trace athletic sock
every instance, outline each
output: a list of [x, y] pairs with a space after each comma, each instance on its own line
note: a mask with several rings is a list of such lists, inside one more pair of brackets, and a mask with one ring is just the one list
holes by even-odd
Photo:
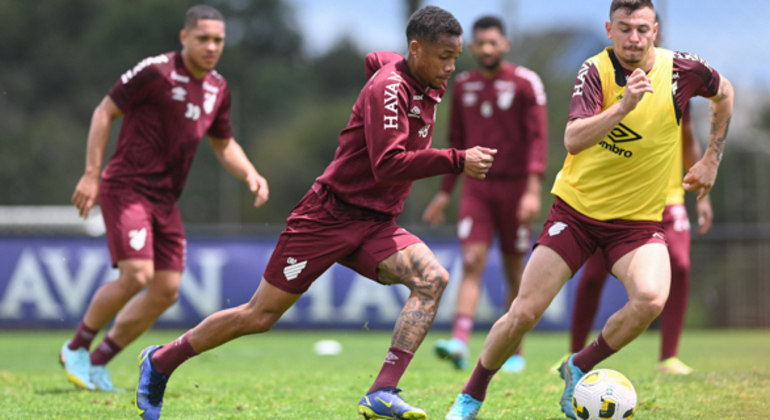
[[671, 284], [669, 296], [660, 316], [661, 344], [660, 360], [662, 361], [671, 357], [675, 357], [678, 352], [678, 346], [684, 324], [688, 299], [689, 287], [689, 268], [679, 268], [675, 263], [672, 256]]
[[574, 353], [578, 352], [584, 348], [591, 330], [600, 302], [601, 293], [608, 275], [603, 256], [599, 250], [588, 259], [584, 265], [583, 270], [576, 289], [576, 295], [573, 308], [570, 332], [571, 333], [570, 352]]
[[588, 372], [597, 364], [610, 356], [616, 352], [607, 343], [603, 337], [602, 333], [600, 333], [593, 343], [574, 355], [572, 363], [584, 372]]
[[381, 369], [376, 379], [368, 392], [368, 393], [385, 388], [395, 388], [413, 357], [414, 353], [410, 351], [391, 346], [388, 351]]
[[98, 345], [96, 349], [90, 356], [91, 364], [94, 365], [105, 365], [120, 352], [123, 348], [114, 342], [109, 336], [105, 336], [102, 342]]
[[491, 380], [500, 368], [491, 370], [484, 367], [479, 359], [470, 377], [463, 388], [462, 392], [469, 395], [479, 401], [484, 401], [487, 389]]
[[153, 368], [157, 371], [166, 375], [170, 375], [176, 368], [188, 359], [198, 354], [192, 347], [189, 341], [190, 330], [172, 342], [157, 349], [153, 354], [151, 361]]
[[69, 350], [75, 350], [82, 347], [89, 351], [92, 342], [99, 331], [89, 328], [82, 320], [73, 336], [68, 345]]
[[452, 330], [452, 337], [460, 340], [467, 344], [474, 326], [474, 318], [468, 315], [456, 314], [456, 315], [453, 321]]

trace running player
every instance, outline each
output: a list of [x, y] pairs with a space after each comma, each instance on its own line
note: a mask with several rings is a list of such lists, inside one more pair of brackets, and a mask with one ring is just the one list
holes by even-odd
[[[502, 20], [494, 16], [483, 16], [474, 23], [471, 50], [479, 65], [478, 69], [462, 73], [456, 77], [453, 91], [449, 142], [452, 147], [464, 148], [483, 143], [498, 150], [495, 166], [484, 181], [464, 179], [460, 201], [457, 228], [463, 256], [463, 273], [457, 296], [456, 311], [452, 326], [452, 338], [436, 342], [436, 352], [440, 357], [450, 360], [457, 369], [466, 369], [468, 364], [468, 340], [473, 329], [474, 317], [482, 285], [482, 276], [493, 237], [498, 232], [504, 271], [508, 287], [505, 302], [508, 307], [518, 292], [525, 255], [531, 244], [531, 223], [541, 209], [541, 179], [545, 169], [547, 148], [547, 129], [546, 98], [542, 82], [536, 73], [524, 67], [508, 62], [503, 58], [510, 48]], [[422, 218], [433, 225], [441, 224], [457, 177], [454, 173], [443, 176], [440, 190], [425, 210]], [[502, 367], [503, 371], [517, 372], [524, 369], [525, 361], [519, 350]], [[517, 209], [512, 218], [511, 209]]]
[[478, 146], [466, 150], [430, 148], [436, 108], [462, 48], [462, 27], [449, 12], [434, 6], [427, 6], [414, 12], [407, 25], [408, 54], [406, 58], [390, 53], [372, 53], [367, 57], [366, 72], [372, 74], [359, 95], [346, 128], [341, 132], [335, 158], [291, 212], [256, 292], [248, 303], [212, 314], [173, 342], [163, 346], [150, 346], [142, 351], [136, 406], [143, 419], [156, 419], [160, 416], [166, 384], [173, 371], [187, 359], [241, 336], [268, 331], [324, 271], [336, 262], [347, 266], [369, 278], [385, 285], [402, 284], [410, 288], [410, 294], [398, 319], [381, 369], [368, 391], [359, 402], [358, 412], [368, 419], [426, 419], [424, 411], [405, 402], [399, 395], [398, 383], [431, 325], [449, 275], [427, 246], [418, 238], [397, 225], [395, 218], [401, 212], [413, 180], [453, 172], [483, 179], [492, 164], [494, 150]]
[[446, 418], [451, 420], [475, 418], [485, 398], [489, 382], [505, 361], [519, 346], [524, 335], [535, 326], [562, 286], [596, 249], [601, 249], [612, 272], [625, 286], [629, 301], [610, 317], [595, 342], [565, 360], [560, 370], [565, 382], [560, 405], [567, 418], [575, 418], [572, 397], [576, 383], [588, 371], [639, 336], [660, 313], [667, 299], [670, 285], [669, 255], [660, 221], [677, 152], [681, 148], [681, 112], [692, 96], [704, 96], [712, 101], [709, 145], [703, 157], [690, 168], [684, 179], [684, 188], [704, 197], [713, 186], [721, 160], [733, 104], [733, 92], [730, 82], [695, 54], [676, 52], [654, 47], [657, 30], [654, 6], [650, 0], [612, 0], [609, 20], [604, 26], [613, 45], [587, 60], [580, 69], [573, 90], [564, 141], [568, 154], [551, 190], [556, 198], [523, 275], [520, 291], [509, 309], [492, 327], [477, 364]]
[[[661, 345], [657, 370], [664, 373], [689, 375], [693, 370], [677, 357], [679, 343], [684, 323], [687, 305], [690, 281], [690, 223], [684, 201], [684, 190], [682, 186], [682, 171], [677, 169], [672, 172], [666, 204], [662, 218], [663, 227], [668, 245], [671, 268], [671, 286], [668, 299], [660, 315]], [[577, 288], [570, 326], [570, 354], [580, 351], [585, 345], [597, 312], [602, 289], [608, 276], [608, 269], [601, 252], [597, 252], [584, 264]], [[682, 122], [682, 156], [677, 156], [675, 168], [681, 167], [678, 162], [683, 162], [685, 170], [692, 166], [701, 156], [701, 149], [694, 137], [690, 116], [687, 108], [684, 112]], [[699, 234], [703, 235], [709, 230], [713, 217], [713, 212], [709, 196], [707, 195], [696, 202], [696, 208]]]
[[[60, 360], [70, 381], [84, 389], [110, 391], [115, 389], [105, 365], [130, 343], [152, 326], [158, 317], [176, 301], [181, 277], [185, 264], [185, 234], [177, 203], [197, 147], [203, 135], [208, 135], [213, 151], [224, 167], [247, 184], [256, 197], [254, 205], [259, 208], [268, 198], [268, 183], [256, 170], [232, 135], [230, 120], [231, 95], [225, 79], [214, 70], [223, 50], [225, 37], [225, 24], [221, 13], [212, 7], [200, 5], [190, 8], [185, 15], [184, 27], [180, 32], [181, 50], [146, 58], [122, 75], [94, 111], [88, 136], [86, 168], [75, 189], [72, 201], [84, 218], [98, 200], [106, 226], [107, 240], [113, 263], [119, 270], [119, 278], [100, 287], [96, 292], [72, 339], [65, 343], [60, 352]], [[112, 122], [122, 116], [123, 120], [116, 149], [100, 177], [101, 166]], [[89, 354], [92, 340], [115, 317], [115, 322], [97, 348]]]

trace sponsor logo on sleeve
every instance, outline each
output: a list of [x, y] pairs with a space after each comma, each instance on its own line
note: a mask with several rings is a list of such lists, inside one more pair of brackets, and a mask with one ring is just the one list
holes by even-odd
[[397, 72], [391, 72], [391, 74], [387, 79], [395, 82], [385, 86], [384, 109], [384, 129], [398, 129], [398, 89], [403, 79]]

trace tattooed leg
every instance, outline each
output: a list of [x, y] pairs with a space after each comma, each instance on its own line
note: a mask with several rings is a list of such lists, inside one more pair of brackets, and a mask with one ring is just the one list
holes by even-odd
[[396, 322], [392, 338], [391, 345], [396, 347], [415, 352], [425, 337], [435, 317], [443, 291], [449, 281], [449, 274], [440, 264], [430, 249], [423, 243], [416, 243], [391, 255], [378, 265], [379, 281], [384, 284], [405, 284], [411, 292]]

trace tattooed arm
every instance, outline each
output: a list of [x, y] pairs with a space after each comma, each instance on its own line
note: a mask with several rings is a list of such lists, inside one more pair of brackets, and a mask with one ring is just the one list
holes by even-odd
[[703, 198], [713, 186], [717, 175], [717, 171], [722, 159], [729, 124], [733, 109], [734, 95], [732, 84], [722, 75], [717, 95], [711, 97], [710, 116], [710, 125], [709, 144], [702, 158], [689, 169], [683, 180], [683, 187], [688, 191], [697, 191], [699, 199]]

